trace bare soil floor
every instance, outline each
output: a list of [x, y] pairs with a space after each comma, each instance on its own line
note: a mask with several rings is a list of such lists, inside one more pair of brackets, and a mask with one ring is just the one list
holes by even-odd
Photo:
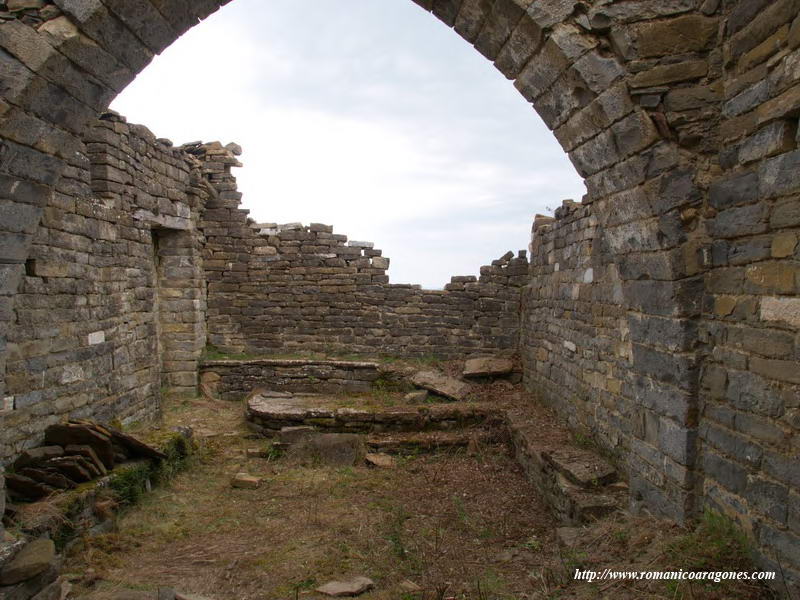
[[[586, 529], [572, 548], [560, 547], [555, 536], [558, 525], [503, 445], [400, 457], [394, 469], [312, 467], [293, 464], [285, 458], [245, 458], [247, 448], [267, 448], [268, 442], [247, 430], [239, 403], [194, 400], [168, 403], [163, 426], [192, 425], [199, 448], [193, 466], [119, 516], [115, 532], [81, 540], [71, 548], [65, 570], [76, 584], [71, 597], [91, 599], [109, 598], [119, 589], [153, 590], [162, 586], [216, 600], [323, 598], [312, 589], [328, 581], [356, 574], [374, 579], [376, 588], [360, 597], [369, 600], [518, 600], [538, 598], [772, 598], [762, 587], [677, 586], [662, 582], [575, 582], [575, 568], [659, 569], [674, 565], [672, 543], [688, 533], [664, 522], [619, 515]], [[241, 470], [264, 479], [259, 490], [231, 489], [230, 478]]]

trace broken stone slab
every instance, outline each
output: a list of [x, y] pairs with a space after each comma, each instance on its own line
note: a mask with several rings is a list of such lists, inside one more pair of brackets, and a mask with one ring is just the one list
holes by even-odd
[[64, 453], [64, 449], [60, 446], [42, 446], [44, 447], [33, 448], [22, 452], [16, 459], [13, 464], [14, 469], [19, 470], [25, 467], [32, 466], [36, 466], [52, 458], [61, 457]]
[[583, 488], [594, 488], [601, 487], [616, 481], [618, 476], [616, 469], [602, 458], [594, 453], [577, 449], [556, 449], [542, 452], [542, 457], [571, 482]]
[[103, 476], [107, 474], [107, 470], [105, 466], [91, 447], [87, 445], [69, 445], [64, 450], [65, 454], [69, 455], [80, 456], [93, 465], [100, 473]]
[[70, 489], [75, 487], [75, 483], [60, 473], [42, 469], [38, 469], [31, 467], [27, 467], [18, 471], [18, 474], [31, 479], [35, 481], [57, 489]]
[[338, 433], [324, 433], [306, 437], [290, 446], [287, 456], [295, 461], [317, 465], [325, 465], [341, 467], [348, 466], [355, 466], [363, 463], [366, 455], [366, 448], [364, 436], [356, 434]]
[[98, 457], [107, 469], [114, 468], [114, 452], [110, 436], [104, 434], [85, 424], [64, 423], [49, 426], [45, 431], [45, 441], [49, 444], [65, 447], [71, 445], [90, 445]]
[[231, 481], [231, 485], [233, 488], [248, 489], [256, 489], [260, 487], [261, 479], [244, 472], [240, 472], [235, 475]]
[[382, 453], [367, 453], [365, 459], [368, 465], [379, 468], [393, 468], [396, 466], [396, 462], [395, 458], [388, 454]]
[[48, 496], [57, 490], [49, 485], [36, 481], [29, 477], [18, 474], [7, 473], [5, 476], [5, 483], [7, 488], [15, 495], [25, 499], [34, 501]]
[[46, 571], [53, 563], [56, 557], [54, 543], [51, 539], [42, 538], [33, 541], [26, 545], [0, 572], [0, 585], [14, 585], [32, 578]]
[[42, 466], [52, 468], [76, 483], [79, 483], [91, 481], [95, 476], [89, 466], [88, 462], [80, 457], [72, 456], [68, 457], [61, 457], [52, 459]]
[[469, 389], [469, 385], [461, 381], [438, 372], [430, 371], [417, 372], [410, 381], [416, 386], [428, 390], [436, 394], [458, 401], [462, 401], [466, 399]]
[[341, 581], [331, 581], [315, 589], [315, 591], [331, 597], [352, 597], [360, 595], [368, 591], [374, 587], [374, 583], [371, 579], [362, 576], [358, 576], [347, 580]]
[[125, 449], [127, 455], [131, 457], [139, 457], [157, 460], [164, 460], [168, 457], [163, 453], [133, 437], [118, 430], [113, 428], [109, 430], [114, 443]]
[[487, 358], [474, 358], [466, 360], [463, 372], [463, 376], [468, 378], [481, 377], [494, 377], [506, 375], [512, 372], [514, 366], [512, 360], [504, 358], [485, 357]]

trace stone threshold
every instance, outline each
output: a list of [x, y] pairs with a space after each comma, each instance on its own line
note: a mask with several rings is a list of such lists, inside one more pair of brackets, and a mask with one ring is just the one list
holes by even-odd
[[627, 497], [627, 486], [620, 481], [616, 468], [592, 450], [550, 441], [540, 434], [541, 425], [531, 421], [530, 416], [485, 403], [456, 403], [392, 406], [379, 406], [360, 404], [353, 399], [350, 406], [342, 406], [341, 398], [308, 394], [304, 395], [275, 392], [263, 392], [247, 399], [246, 417], [255, 430], [269, 437], [278, 435], [283, 428], [310, 427], [326, 433], [360, 433], [368, 435], [367, 444], [372, 449], [387, 452], [401, 452], [411, 450], [430, 451], [450, 447], [467, 447], [472, 443], [510, 442], [515, 457], [528, 478], [541, 494], [562, 523], [572, 525], [587, 523], [623, 508]]

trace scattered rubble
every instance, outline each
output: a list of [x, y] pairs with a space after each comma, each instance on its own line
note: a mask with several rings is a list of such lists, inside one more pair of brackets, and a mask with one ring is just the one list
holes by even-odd
[[45, 446], [30, 449], [21, 453], [12, 464], [14, 472], [6, 475], [6, 485], [12, 498], [19, 501], [35, 501], [62, 490], [72, 489], [77, 485], [105, 476], [118, 463], [141, 458], [161, 460], [166, 459], [166, 455], [131, 436], [115, 429], [87, 421], [70, 421], [49, 426], [45, 432]]

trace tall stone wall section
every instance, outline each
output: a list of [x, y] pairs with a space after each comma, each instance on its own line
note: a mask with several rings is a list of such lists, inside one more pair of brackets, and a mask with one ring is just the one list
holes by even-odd
[[800, 356], [800, 208], [798, 121], [800, 107], [800, 3], [795, 0], [704, 2], [694, 14], [677, 3], [661, 3], [657, 20], [645, 11], [625, 13], [613, 6], [596, 8], [575, 21], [609, 29], [612, 45], [634, 68], [626, 82], [632, 102], [647, 113], [658, 133], [645, 151], [625, 159], [631, 141], [623, 130], [587, 139], [588, 124], [621, 112], [622, 104], [600, 96], [582, 108], [566, 108], [570, 120], [554, 131], [565, 148], [581, 143], [576, 167], [586, 178], [589, 194], [582, 205], [566, 203], [552, 220], [540, 217], [534, 227], [530, 282], [524, 293], [522, 352], [527, 387], [533, 395], [556, 407], [566, 419], [592, 435], [628, 469], [632, 506], [687, 520], [710, 506], [735, 518], [759, 545], [764, 568], [785, 573], [796, 587], [800, 579], [800, 379], [797, 375]]
[[724, 72], [719, 91], [720, 106], [718, 170], [709, 188], [706, 227], [710, 239], [699, 339], [707, 349], [700, 379], [699, 468], [704, 475], [701, 492], [708, 503], [737, 516], [763, 547], [770, 547], [769, 568], [788, 567], [800, 579], [800, 350], [800, 157], [798, 146], [798, 117], [800, 113], [800, 1], [740, 1], [732, 4], [725, 23], [725, 42], [721, 49]]
[[45, 209], [25, 266], [20, 292], [15, 298], [12, 324], [9, 331], [4, 410], [0, 414], [0, 461], [40, 441], [39, 437], [48, 425], [68, 417], [129, 421], [149, 418], [158, 411], [162, 391], [192, 392], [197, 388], [197, 361], [205, 344], [205, 304], [197, 210], [207, 192], [203, 187], [194, 187], [202, 178], [197, 162], [140, 126], [132, 125], [109, 113], [89, 127], [81, 147]]
[[415, 355], [450, 357], [484, 354], [514, 354], [518, 348], [520, 291], [527, 278], [527, 259], [523, 251], [517, 258], [511, 252], [481, 270], [480, 277], [468, 276], [454, 277], [444, 290], [424, 290], [412, 285], [390, 284], [386, 272], [390, 261], [369, 242], [348, 241], [347, 236], [334, 233], [331, 226], [319, 224], [257, 224], [248, 218], [248, 211], [239, 208], [240, 197], [229, 169], [238, 163], [231, 152], [220, 146], [199, 146], [193, 151], [204, 160], [206, 173], [220, 194], [209, 202], [203, 217], [203, 229], [206, 236], [205, 265], [208, 282], [208, 343], [225, 352], [259, 354], [309, 352]]

